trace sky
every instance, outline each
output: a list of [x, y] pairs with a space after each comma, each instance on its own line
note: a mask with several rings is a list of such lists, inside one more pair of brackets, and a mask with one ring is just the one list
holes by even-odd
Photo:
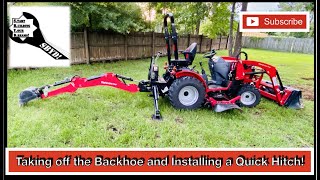
[[269, 11], [279, 11], [278, 4], [280, 3], [275, 2], [271, 2], [259, 3], [252, 2], [248, 3], [247, 11], [266, 11], [264, 12]]

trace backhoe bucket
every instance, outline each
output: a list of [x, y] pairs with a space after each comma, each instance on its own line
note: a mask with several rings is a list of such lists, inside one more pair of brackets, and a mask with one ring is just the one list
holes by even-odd
[[286, 107], [294, 109], [299, 109], [303, 108], [302, 101], [301, 103], [302, 94], [300, 90], [294, 89], [293, 88], [292, 92], [287, 99], [284, 105]]
[[30, 87], [22, 91], [19, 95], [19, 105], [22, 106], [26, 104], [28, 102], [34, 99], [40, 98], [41, 96], [39, 90], [38, 92], [38, 88], [34, 87]]

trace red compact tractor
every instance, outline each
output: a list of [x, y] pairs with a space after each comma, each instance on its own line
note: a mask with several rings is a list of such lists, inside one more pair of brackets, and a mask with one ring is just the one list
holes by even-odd
[[[134, 84], [127, 84], [126, 81], [133, 81], [132, 78], [112, 73], [107, 73], [97, 76], [86, 78], [75, 76], [53, 84], [37, 88], [31, 87], [21, 92], [19, 96], [19, 102], [21, 106], [33, 99], [39, 98], [43, 99], [67, 92], [72, 93], [81, 88], [96, 86], [110, 86], [134, 93], [137, 92], [150, 92], [154, 101], [154, 109], [153, 119], [162, 119], [158, 105], [159, 96], [168, 96], [170, 102], [175, 109], [195, 109], [204, 106], [211, 106], [216, 112], [220, 112], [231, 109], [240, 109], [240, 107], [253, 107], [259, 104], [262, 96], [275, 101], [281, 106], [298, 109], [303, 107], [300, 101], [302, 95], [300, 90], [294, 89], [289, 87], [283, 86], [279, 75], [275, 67], [258, 61], [248, 60], [248, 56], [245, 52], [241, 52], [237, 57], [232, 57], [216, 56], [215, 49], [203, 56], [208, 59], [210, 75], [207, 75], [200, 61], [201, 73], [195, 70], [195, 66], [190, 68], [196, 55], [197, 49], [197, 44], [193, 43], [182, 53], [185, 59], [179, 59], [178, 46], [178, 38], [175, 27], [173, 14], [169, 13], [164, 18], [164, 27], [168, 61], [164, 68], [165, 72], [161, 77], [159, 74], [159, 68], [156, 62], [161, 53], [159, 51], [156, 56], [151, 58], [148, 75], [148, 80], [141, 80], [138, 85]], [[68, 83], [66, 86], [53, 90], [49, 91], [49, 88], [60, 85]], [[169, 33], [167, 21], [170, 17], [171, 25], [171, 33]], [[172, 41], [174, 59], [171, 59], [171, 43]], [[264, 75], [270, 76], [270, 81], [263, 80]], [[241, 54], [245, 54], [245, 60], [240, 59]]]

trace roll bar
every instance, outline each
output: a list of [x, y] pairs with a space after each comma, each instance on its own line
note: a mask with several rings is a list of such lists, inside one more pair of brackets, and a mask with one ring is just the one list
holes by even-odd
[[[178, 54], [177, 39], [178, 39], [174, 22], [174, 18], [172, 13], [167, 13], [164, 18], [164, 32], [166, 43], [167, 52], [168, 58], [168, 63], [170, 66], [171, 62], [171, 57], [170, 40], [170, 35], [173, 41], [173, 45], [174, 57], [175, 60], [178, 60]], [[171, 34], [169, 33], [167, 20], [168, 18], [169, 17], [170, 17], [171, 25]]]

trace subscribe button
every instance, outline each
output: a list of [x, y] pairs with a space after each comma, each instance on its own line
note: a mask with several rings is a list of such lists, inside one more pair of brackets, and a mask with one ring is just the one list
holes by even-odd
[[309, 20], [309, 12], [263, 12], [265, 13], [257, 12], [240, 12], [240, 31], [243, 32], [309, 32], [310, 23]]

